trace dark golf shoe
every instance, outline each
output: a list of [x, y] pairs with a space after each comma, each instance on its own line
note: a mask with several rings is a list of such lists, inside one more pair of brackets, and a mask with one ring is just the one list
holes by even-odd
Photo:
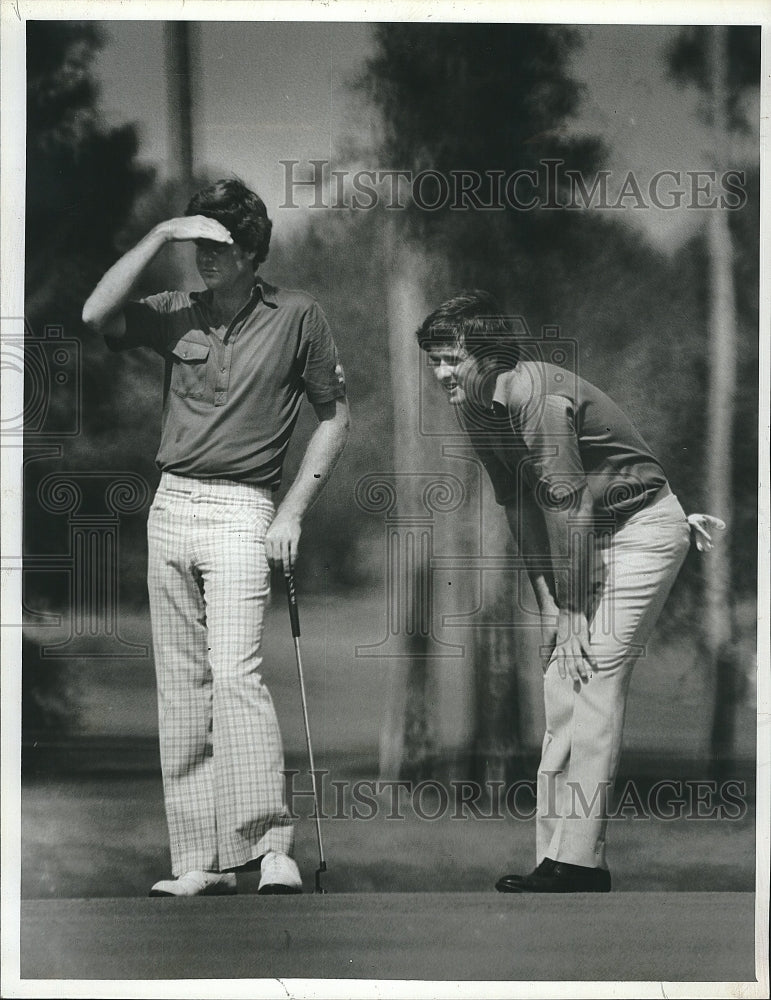
[[496, 884], [496, 888], [499, 892], [518, 893], [540, 892], [545, 893], [578, 892], [610, 892], [611, 886], [610, 873], [604, 869], [580, 866], [545, 858], [535, 870], [528, 875], [505, 875]]

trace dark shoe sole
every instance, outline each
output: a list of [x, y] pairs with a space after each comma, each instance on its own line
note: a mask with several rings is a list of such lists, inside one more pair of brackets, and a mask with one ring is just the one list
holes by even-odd
[[609, 893], [611, 888], [585, 887], [587, 886], [578, 887], [561, 885], [557, 886], [536, 886], [532, 884], [525, 884], [517, 885], [496, 883], [496, 891], [503, 893], [526, 894], [538, 893], [545, 894], [578, 893]]
[[523, 876], [519, 882], [514, 882], [513, 880], [503, 879], [499, 880], [495, 885], [496, 891], [505, 893], [518, 892], [522, 891], [521, 882], [525, 880]]
[[496, 883], [495, 887], [498, 892], [523, 894], [528, 893], [607, 893], [611, 891], [610, 878], [594, 880], [582, 880], [569, 877], [539, 876], [534, 873], [527, 876], [518, 876], [514, 875], [504, 876]]

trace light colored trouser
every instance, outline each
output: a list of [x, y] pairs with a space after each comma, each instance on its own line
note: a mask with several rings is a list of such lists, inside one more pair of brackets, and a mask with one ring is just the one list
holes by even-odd
[[148, 581], [158, 694], [160, 750], [173, 875], [192, 870], [225, 870], [241, 866], [272, 850], [290, 852], [294, 832], [284, 804], [283, 753], [279, 728], [271, 696], [261, 677], [263, 617], [271, 582], [264, 547], [264, 537], [275, 511], [269, 489], [223, 480], [197, 480], [164, 473], [148, 518]]
[[598, 667], [591, 679], [577, 690], [569, 677], [562, 679], [553, 664], [544, 676], [546, 727], [538, 776], [537, 828], [537, 863], [545, 857], [588, 867], [606, 867], [605, 846], [607, 816], [602, 797], [610, 795], [619, 762], [627, 694], [633, 667], [648, 639], [686, 555], [690, 543], [688, 522], [675, 496], [670, 495], [635, 514], [596, 546], [597, 585], [590, 624], [591, 646]]

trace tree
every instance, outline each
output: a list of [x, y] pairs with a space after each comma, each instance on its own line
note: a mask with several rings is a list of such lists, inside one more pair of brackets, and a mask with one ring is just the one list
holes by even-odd
[[[429, 213], [413, 202], [398, 218], [399, 247], [411, 244], [426, 261], [422, 270], [434, 283], [426, 299], [435, 304], [459, 286], [488, 288], [512, 312], [523, 315], [536, 339], [544, 324], [557, 325], [583, 375], [607, 389], [633, 418], [670, 473], [673, 486], [687, 510], [713, 509], [704, 492], [703, 407], [707, 370], [703, 337], [707, 291], [705, 238], [701, 234], [669, 258], [622, 221], [593, 211], [475, 211], [447, 205]], [[477, 191], [482, 201], [490, 199], [486, 184], [494, 171], [532, 170], [538, 173], [540, 202], [549, 201], [549, 163], [565, 162], [551, 174], [553, 202], [565, 204], [570, 194], [560, 187], [568, 168], [580, 172], [588, 185], [605, 154], [600, 139], [571, 137], [570, 122], [582, 96], [566, 70], [568, 55], [580, 41], [573, 30], [528, 25], [387, 25], [376, 30], [376, 50], [363, 84], [382, 117], [380, 162], [416, 172], [429, 169], [446, 176], [462, 168], [488, 178]], [[753, 393], [758, 308], [751, 303], [757, 283], [757, 202], [751, 174], [747, 209], [730, 215], [730, 228], [737, 235], [738, 273], [743, 281], [738, 301], [741, 371], [748, 377], [738, 403], [749, 417], [750, 435], [738, 429], [731, 444], [736, 467], [732, 495], [743, 498], [736, 512], [742, 524], [753, 525], [754, 496], [741, 487], [754, 464]], [[489, 776], [495, 773], [492, 755], [512, 763], [519, 741], [512, 732], [497, 740], [507, 716], [500, 709], [502, 689], [510, 718], [524, 720], [527, 648], [494, 650], [483, 630], [475, 632], [475, 670], [482, 671], [477, 688], [477, 756]], [[740, 87], [757, 80], [758, 39], [756, 29], [732, 29], [728, 38], [726, 117], [732, 128], [739, 127], [743, 105]], [[691, 584], [700, 568], [700, 557], [690, 556], [661, 625], [671, 634], [704, 612]], [[708, 29], [689, 30], [675, 60], [682, 70], [696, 65], [698, 80], [709, 80], [703, 46]], [[732, 532], [731, 545], [744, 547], [732, 573], [735, 587], [751, 579], [753, 531], [745, 538]], [[514, 657], [522, 664], [508, 686], [484, 665]], [[390, 358], [403, 380], [413, 359], [406, 348], [412, 330], [403, 330], [404, 343]], [[500, 552], [504, 544], [500, 518], [485, 521], [489, 550]], [[409, 422], [400, 424], [402, 438], [409, 433]], [[489, 598], [509, 601], [502, 591]]]
[[[727, 209], [711, 208], [706, 221], [709, 379], [706, 448], [707, 503], [735, 532], [734, 499], [737, 489], [733, 459], [735, 442], [738, 353], [738, 323], [736, 297], [736, 253]], [[760, 29], [715, 26], [684, 29], [669, 54], [670, 73], [683, 84], [696, 84], [703, 97], [702, 114], [712, 131], [713, 167], [719, 175], [729, 167], [730, 132], [749, 128], [741, 104], [747, 89], [759, 86]], [[737, 693], [738, 659], [735, 616], [736, 599], [729, 546], [717, 546], [706, 558], [704, 575], [705, 617], [703, 640], [706, 657], [714, 677], [714, 709], [711, 748], [713, 768], [718, 773], [733, 744], [733, 716]]]
[[[585, 173], [598, 167], [604, 151], [599, 139], [570, 136], [568, 125], [581, 100], [581, 87], [567, 74], [567, 60], [581, 41], [576, 31], [556, 26], [504, 24], [425, 25], [391, 24], [376, 29], [376, 53], [369, 63], [363, 85], [384, 119], [380, 161], [419, 173], [428, 169], [448, 178], [460, 170], [481, 177], [477, 195], [483, 205], [495, 203], [496, 171], [507, 178], [514, 171], [536, 171], [536, 194], [546, 201], [565, 194], [565, 171], [556, 169], [556, 162]], [[512, 285], [530, 292], [520, 304], [532, 321], [551, 305], [541, 282], [531, 280], [538, 267], [556, 246], [564, 243], [580, 213], [519, 210], [473, 211], [473, 198], [456, 207], [452, 198], [437, 211], [426, 211], [413, 202], [405, 214], [410, 234], [432, 248], [436, 257], [448, 261], [447, 281], [456, 286], [485, 287], [506, 299]], [[555, 164], [551, 170], [543, 166], [547, 160]]]
[[98, 109], [98, 89], [91, 72], [94, 54], [106, 41], [101, 31], [91, 23], [29, 21], [27, 25], [27, 63], [28, 85], [27, 112], [26, 265], [27, 317], [34, 330], [44, 323], [65, 323], [71, 331], [78, 328], [81, 304], [115, 254], [115, 237], [127, 220], [137, 194], [149, 185], [152, 173], [135, 162], [138, 145], [135, 129], [130, 125], [109, 129], [101, 121]]
[[[25, 259], [25, 414], [24, 551], [53, 552], [61, 545], [59, 521], [41, 510], [36, 491], [38, 480], [49, 471], [92, 465], [95, 450], [105, 467], [123, 459], [108, 447], [99, 451], [99, 441], [108, 441], [115, 424], [113, 401], [121, 386], [120, 375], [101, 343], [81, 333], [81, 306], [95, 283], [116, 257], [116, 237], [127, 220], [138, 193], [148, 186], [153, 174], [136, 163], [137, 137], [132, 126], [110, 129], [101, 121], [98, 109], [98, 89], [91, 71], [94, 54], [106, 39], [91, 22], [27, 21], [27, 157]], [[24, 720], [28, 725], [42, 724], [50, 731], [58, 718], [63, 724], [70, 712], [63, 672], [30, 653], [23, 666]], [[37, 360], [46, 357], [47, 331], [54, 327], [70, 342], [78, 341], [78, 373], [70, 371], [61, 385], [52, 377], [42, 382]], [[57, 602], [50, 575], [29, 574], [27, 597], [32, 605]], [[45, 416], [45, 437], [35, 419], [43, 411]], [[66, 437], [76, 421], [81, 433]], [[79, 379], [83, 396], [72, 395]], [[76, 413], [81, 398], [86, 404]]]
[[[537, 172], [542, 196], [551, 197], [543, 186], [561, 182], [554, 171], [557, 161], [568, 161], [574, 169], [586, 170], [596, 165], [602, 148], [597, 141], [570, 139], [564, 128], [580, 99], [579, 89], [566, 72], [567, 60], [579, 37], [568, 29], [534, 25], [439, 25], [389, 24], [375, 29], [376, 51], [361, 83], [382, 115], [381, 161], [417, 173], [430, 170], [435, 177], [451, 177], [458, 169], [479, 180], [474, 196], [489, 204], [495, 198], [493, 177], [511, 174], [512, 168]], [[542, 212], [468, 211], [446, 202], [434, 212], [417, 203], [413, 187], [413, 202], [389, 228], [389, 246], [398, 246], [398, 267], [391, 252], [383, 255], [390, 269], [389, 301], [397, 304], [389, 342], [393, 386], [417, 387], [417, 349], [411, 334], [431, 299], [427, 285], [486, 287], [508, 299], [511, 284], [524, 291], [518, 307], [540, 318], [550, 307], [543, 284], [534, 278], [549, 260], [557, 257], [575, 223], [575, 216]], [[507, 711], [516, 686], [512, 672], [516, 644], [510, 633], [498, 635], [487, 628], [474, 631], [478, 679], [477, 753], [484, 778], [500, 779], [517, 748], [516, 712]], [[430, 693], [438, 683], [431, 680], [427, 650], [405, 642], [406, 667], [397, 671], [381, 747], [400, 749], [402, 764], [433, 757]], [[426, 469], [427, 446], [418, 430], [417, 392], [395, 392], [394, 431], [398, 443], [397, 471], [409, 472], [416, 463]], [[410, 591], [417, 602], [422, 591], [426, 568], [418, 562]], [[501, 591], [492, 604], [515, 606], [515, 594]], [[398, 765], [390, 752], [380, 766], [392, 776]], [[415, 507], [417, 497], [403, 496], [404, 508]], [[503, 546], [502, 529], [498, 522], [495, 546]], [[421, 611], [416, 603], [412, 615], [416, 621]], [[409, 713], [393, 709], [408, 704]]]
[[[112, 360], [99, 339], [84, 335], [80, 320], [82, 305], [95, 284], [117, 255], [117, 241], [139, 193], [149, 186], [153, 172], [136, 164], [138, 142], [134, 127], [106, 128], [99, 115], [97, 86], [91, 72], [95, 51], [106, 43], [102, 32], [91, 23], [31, 21], [27, 25], [27, 141], [25, 309], [29, 331], [34, 338], [44, 338], [47, 326], [61, 327], [65, 336], [80, 341], [83, 411], [78, 415], [84, 433], [70, 440], [64, 460], [71, 461], [81, 448], [88, 453], [101, 433], [105, 438], [115, 425], [111, 406], [121, 380]], [[47, 387], [50, 425], [53, 431], [70, 423], [71, 396], [52, 385]], [[29, 378], [25, 387], [27, 394], [34, 388]], [[34, 442], [34, 428], [28, 440]]]

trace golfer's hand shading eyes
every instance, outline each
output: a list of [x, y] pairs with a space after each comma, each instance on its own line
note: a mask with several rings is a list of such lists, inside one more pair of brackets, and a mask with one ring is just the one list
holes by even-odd
[[265, 539], [265, 548], [268, 561], [272, 567], [281, 569], [287, 574], [296, 563], [301, 532], [301, 523], [299, 518], [289, 513], [283, 513], [280, 509], [268, 530]]
[[228, 229], [216, 220], [203, 216], [185, 216], [168, 220], [163, 226], [164, 235], [168, 241], [206, 240], [222, 244], [233, 244], [233, 239]]

